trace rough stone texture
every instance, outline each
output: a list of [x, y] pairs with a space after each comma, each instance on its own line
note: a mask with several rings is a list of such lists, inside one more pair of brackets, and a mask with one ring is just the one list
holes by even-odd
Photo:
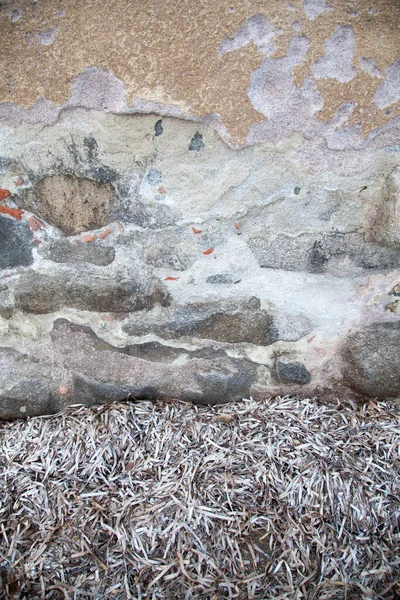
[[298, 362], [285, 362], [281, 360], [277, 360], [275, 365], [276, 371], [277, 376], [280, 382], [290, 384], [297, 384], [304, 385], [309, 383], [311, 379], [311, 376], [304, 365]]
[[46, 177], [20, 197], [19, 202], [20, 206], [37, 214], [46, 221], [59, 228], [63, 233], [70, 235], [101, 227], [109, 222], [108, 211], [113, 204], [115, 192], [110, 183], [97, 183], [85, 178], [80, 178], [69, 175], [55, 175], [57, 176]]
[[115, 255], [115, 251], [114, 247], [102, 245], [98, 243], [83, 243], [74, 244], [64, 239], [53, 241], [46, 253], [50, 260], [59, 263], [66, 263], [75, 264], [88, 263], [99, 266], [105, 266], [113, 262]]
[[395, 322], [379, 323], [368, 326], [348, 336], [345, 342], [342, 355], [345, 362], [343, 369], [343, 378], [354, 390], [371, 397], [396, 397], [400, 395], [400, 321]]
[[67, 272], [56, 275], [46, 275], [32, 272], [22, 274], [15, 288], [15, 303], [18, 308], [28, 313], [34, 313], [41, 314], [55, 312], [65, 307], [98, 312], [131, 312], [150, 308], [159, 301], [166, 307], [170, 302], [169, 295], [164, 286], [152, 280], [146, 281], [141, 280], [106, 277], [92, 273], [84, 272], [79, 273]]
[[21, 266], [27, 266], [33, 263], [32, 251], [33, 247], [33, 236], [27, 224], [16, 221], [9, 218], [0, 216], [0, 269], [6, 269]]
[[[6, 350], [8, 365], [3, 375], [8, 418], [13, 397], [21, 399], [30, 376], [33, 381], [26, 412], [50, 412], [76, 402], [104, 402], [127, 397], [180, 397], [199, 402], [220, 402], [248, 395], [258, 397], [289, 394], [352, 397], [400, 393], [393, 378], [380, 374], [380, 356], [386, 357], [383, 336], [369, 334], [365, 357], [357, 345], [370, 326], [396, 329], [400, 316], [399, 107], [398, 2], [384, 0], [373, 6], [363, 1], [309, 0], [226, 3], [166, 0], [151, 3], [56, 0], [52, 2], [1, 1], [2, 53], [0, 59], [0, 190], [0, 262], [0, 346]], [[18, 371], [14, 351], [24, 356]]]

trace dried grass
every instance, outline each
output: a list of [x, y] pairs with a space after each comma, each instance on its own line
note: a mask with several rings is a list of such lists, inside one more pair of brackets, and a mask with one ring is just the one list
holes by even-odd
[[387, 599], [400, 597], [400, 476], [400, 416], [393, 405], [373, 402], [361, 408], [341, 404], [326, 406], [310, 400], [278, 399], [257, 403], [251, 400], [215, 408], [197, 407], [178, 402], [116, 404], [109, 407], [79, 407], [58, 415], [0, 425], [0, 525], [1, 531], [0, 558], [3, 598], [56, 599], [271, 599]]

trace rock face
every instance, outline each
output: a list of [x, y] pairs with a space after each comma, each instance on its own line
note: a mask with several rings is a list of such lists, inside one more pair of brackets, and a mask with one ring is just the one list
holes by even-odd
[[367, 396], [385, 398], [383, 397], [399, 396], [400, 386], [400, 321], [370, 325], [353, 334], [349, 335], [345, 343], [343, 351], [344, 366], [343, 373], [344, 380], [354, 389]]
[[112, 7], [64, 0], [60, 12], [27, 0], [18, 2], [18, 20], [7, 2], [1, 5], [0, 110], [0, 419], [53, 412], [75, 403], [109, 402], [126, 398], [181, 398], [200, 403], [218, 403], [249, 396], [287, 395], [361, 398], [400, 396], [399, 370], [400, 269], [399, 64], [395, 29], [386, 26], [399, 20], [399, 3], [386, 2], [375, 9], [362, 2], [310, 2], [224, 3], [188, 0], [185, 12], [176, 0], [166, 0], [148, 10], [144, 3], [115, 0]]

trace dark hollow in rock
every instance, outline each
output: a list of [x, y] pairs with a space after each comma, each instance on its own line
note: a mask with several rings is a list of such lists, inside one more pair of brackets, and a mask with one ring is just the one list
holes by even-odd
[[85, 273], [78, 274], [66, 273], [50, 276], [34, 272], [27, 272], [22, 275], [16, 286], [15, 293], [15, 302], [17, 307], [26, 312], [40, 314], [54, 312], [64, 307], [97, 312], [128, 312], [149, 309], [158, 302], [164, 306], [170, 305], [170, 298], [169, 294], [163, 285], [155, 280], [144, 281], [106, 277]]
[[342, 352], [343, 364], [343, 380], [346, 385], [357, 392], [367, 396], [380, 398], [400, 396], [400, 321], [395, 322], [379, 323], [370, 325], [348, 336], [344, 344]]
[[290, 384], [290, 383], [304, 385], [309, 383], [311, 379], [311, 375], [303, 364], [299, 362], [285, 362], [278, 359], [275, 364], [275, 368], [278, 379], [281, 383]]
[[73, 375], [73, 391], [76, 402], [87, 405], [106, 404], [119, 401], [139, 399], [143, 400], [148, 399], [157, 399], [157, 391], [150, 387], [138, 387], [127, 385], [119, 385], [112, 383], [107, 383], [99, 382], [77, 375]]
[[48, 258], [53, 261], [59, 263], [88, 263], [100, 266], [105, 266], [113, 262], [115, 255], [115, 248], [98, 243], [74, 244], [65, 239], [53, 241], [48, 251]]
[[115, 191], [111, 183], [97, 183], [85, 177], [74, 177], [70, 175], [56, 175], [44, 178], [32, 188], [24, 191], [16, 201], [21, 207], [38, 215], [49, 223], [57, 227], [66, 235], [73, 235], [88, 230], [100, 228], [110, 222], [109, 211], [115, 201]]
[[33, 263], [32, 251], [33, 247], [33, 233], [31, 232], [27, 223], [6, 217], [0, 216], [0, 269], [12, 268], [19, 266], [27, 266]]

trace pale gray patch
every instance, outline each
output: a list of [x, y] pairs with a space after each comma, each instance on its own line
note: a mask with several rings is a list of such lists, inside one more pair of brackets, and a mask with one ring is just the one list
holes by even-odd
[[126, 92], [124, 84], [110, 72], [106, 72], [96, 67], [90, 67], [83, 70], [75, 79], [72, 86], [71, 96], [66, 105], [70, 107], [80, 107], [122, 112], [126, 109]]
[[374, 101], [381, 110], [391, 105], [400, 99], [400, 58], [386, 69], [385, 77], [378, 89], [374, 97]]
[[317, 79], [327, 79], [331, 78], [344, 83], [349, 82], [356, 75], [357, 71], [353, 66], [353, 62], [356, 45], [356, 38], [352, 27], [339, 25], [335, 31], [324, 45], [325, 51], [325, 55], [316, 60], [311, 66], [311, 70]]
[[332, 5], [326, 2], [326, 0], [304, 0], [303, 8], [309, 20], [314, 20], [320, 15], [329, 11], [333, 9]]
[[287, 56], [280, 58], [265, 58], [260, 67], [253, 72], [248, 90], [248, 95], [255, 109], [268, 117], [268, 121], [252, 126], [247, 140], [250, 144], [265, 141], [275, 141], [289, 136], [295, 131], [300, 131], [306, 135], [314, 136], [325, 129], [325, 124], [313, 118], [314, 114], [323, 107], [323, 99], [317, 88], [313, 77], [307, 77], [300, 89], [294, 84], [292, 72], [294, 66], [300, 63], [304, 58], [309, 46], [309, 39], [299, 36], [292, 39], [289, 45]]
[[23, 123], [33, 124], [40, 123], [44, 123], [50, 125], [55, 123], [58, 119], [61, 108], [55, 105], [51, 102], [40, 98], [31, 108], [25, 108], [13, 103], [0, 103], [0, 122], [12, 126], [17, 126]]
[[382, 72], [377, 66], [375, 62], [372, 58], [366, 58], [362, 57], [359, 59], [360, 63], [361, 69], [365, 72], [372, 76], [377, 77], [382, 77]]
[[21, 18], [23, 13], [22, 12], [20, 9], [16, 9], [12, 11], [11, 18], [11, 22], [16, 22]]
[[292, 29], [297, 32], [301, 32], [302, 26], [301, 28], [301, 23], [298, 21], [294, 21], [291, 25]]
[[60, 30], [58, 26], [54, 28], [50, 29], [38, 33], [38, 40], [39, 44], [46, 46], [48, 46], [52, 44], [56, 39], [58, 35]]
[[257, 48], [266, 55], [270, 55], [275, 49], [273, 38], [276, 33], [273, 27], [265, 16], [257, 14], [246, 22], [238, 29], [233, 38], [228, 37], [224, 39], [219, 50], [220, 55], [243, 47], [253, 41]]

